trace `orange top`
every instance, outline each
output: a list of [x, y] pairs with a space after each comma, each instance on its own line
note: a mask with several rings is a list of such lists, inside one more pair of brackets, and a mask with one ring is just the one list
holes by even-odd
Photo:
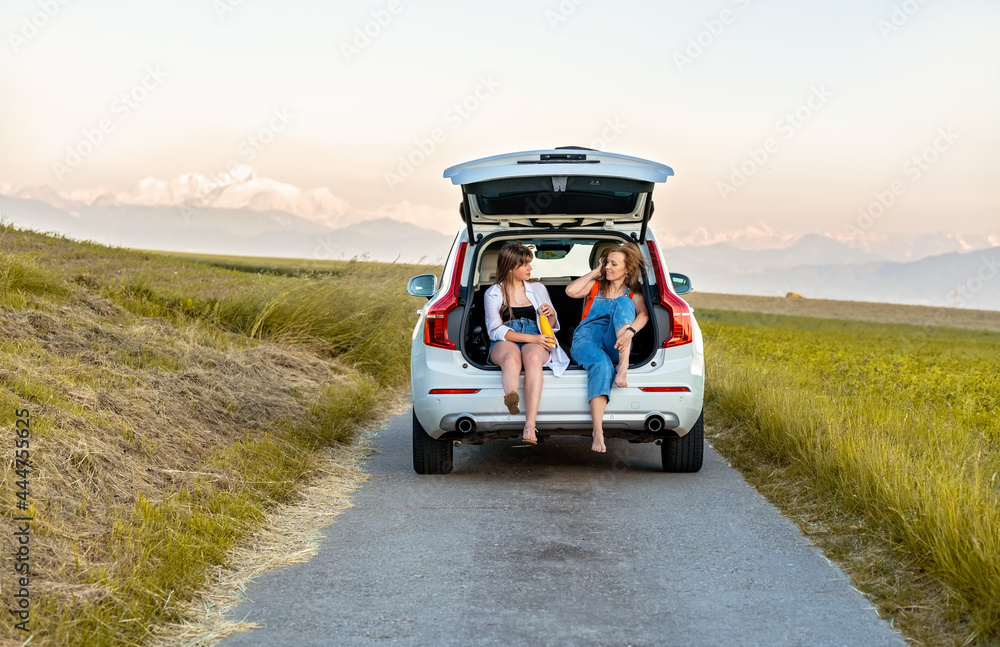
[[[593, 285], [588, 296], [585, 301], [582, 313], [581, 321], [586, 318], [592, 305], [594, 299], [598, 296], [600, 289], [600, 283], [598, 279]], [[634, 301], [636, 295], [627, 288], [628, 292], [628, 296]]]

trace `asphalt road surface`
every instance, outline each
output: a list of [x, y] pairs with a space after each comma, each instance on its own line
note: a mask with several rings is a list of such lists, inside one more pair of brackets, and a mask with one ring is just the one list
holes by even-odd
[[248, 587], [247, 598], [230, 616], [267, 625], [220, 642], [225, 647], [272, 645], [706, 645], [900, 646], [905, 641], [795, 527], [750, 487], [717, 453], [707, 447], [705, 465], [699, 474], [667, 474], [661, 471], [659, 447], [610, 439], [608, 455], [592, 454], [588, 438], [559, 438], [533, 448], [506, 441], [456, 448], [454, 473], [444, 476], [419, 476], [412, 471], [409, 414], [394, 418], [374, 441], [379, 454], [367, 464], [374, 479], [353, 495], [355, 504], [331, 526], [317, 556], [309, 562], [265, 574]]

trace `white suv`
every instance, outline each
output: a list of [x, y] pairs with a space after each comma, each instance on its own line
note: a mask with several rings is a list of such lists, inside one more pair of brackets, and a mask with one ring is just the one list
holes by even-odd
[[[483, 294], [494, 282], [499, 247], [513, 240], [527, 245], [534, 252], [532, 275], [546, 285], [563, 328], [555, 334], [561, 346], [569, 353], [574, 329], [580, 323], [583, 300], [567, 297], [564, 286], [594, 268], [603, 250], [629, 240], [640, 245], [646, 264], [640, 287], [651, 318], [632, 341], [627, 388], [613, 388], [603, 423], [605, 437], [661, 444], [663, 469], [670, 472], [696, 472], [702, 467], [704, 367], [702, 335], [689, 305], [678, 296], [691, 291], [688, 277], [669, 273], [648, 224], [653, 213], [652, 188], [674, 174], [670, 167], [643, 159], [573, 147], [498, 155], [447, 168], [443, 175], [462, 187], [461, 226], [450, 249], [441, 277], [426, 273], [409, 280], [408, 293], [429, 298], [413, 331], [411, 358], [414, 469], [421, 474], [450, 473], [454, 446], [521, 436], [525, 414], [511, 415], [505, 406], [499, 366], [488, 364], [489, 341], [485, 329]], [[592, 430], [585, 370], [574, 361], [560, 378], [546, 369], [537, 421], [538, 439], [559, 435], [589, 436]]]

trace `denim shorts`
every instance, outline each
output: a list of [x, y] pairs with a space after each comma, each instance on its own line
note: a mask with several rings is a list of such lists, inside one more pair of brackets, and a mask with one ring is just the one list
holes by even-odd
[[[515, 332], [525, 334], [541, 334], [535, 319], [520, 318], [509, 321], [505, 325]], [[493, 341], [489, 347], [487, 363], [495, 365], [491, 358], [493, 348], [500, 341]], [[511, 342], [516, 344], [521, 348], [526, 342]]]

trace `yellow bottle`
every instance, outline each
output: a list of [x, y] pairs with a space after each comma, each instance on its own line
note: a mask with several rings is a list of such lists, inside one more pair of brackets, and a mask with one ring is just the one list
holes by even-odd
[[[541, 332], [544, 335], [555, 337], [553, 330], [546, 316], [540, 314], [539, 316]], [[550, 346], [554, 348], [559, 344], [551, 344]]]

